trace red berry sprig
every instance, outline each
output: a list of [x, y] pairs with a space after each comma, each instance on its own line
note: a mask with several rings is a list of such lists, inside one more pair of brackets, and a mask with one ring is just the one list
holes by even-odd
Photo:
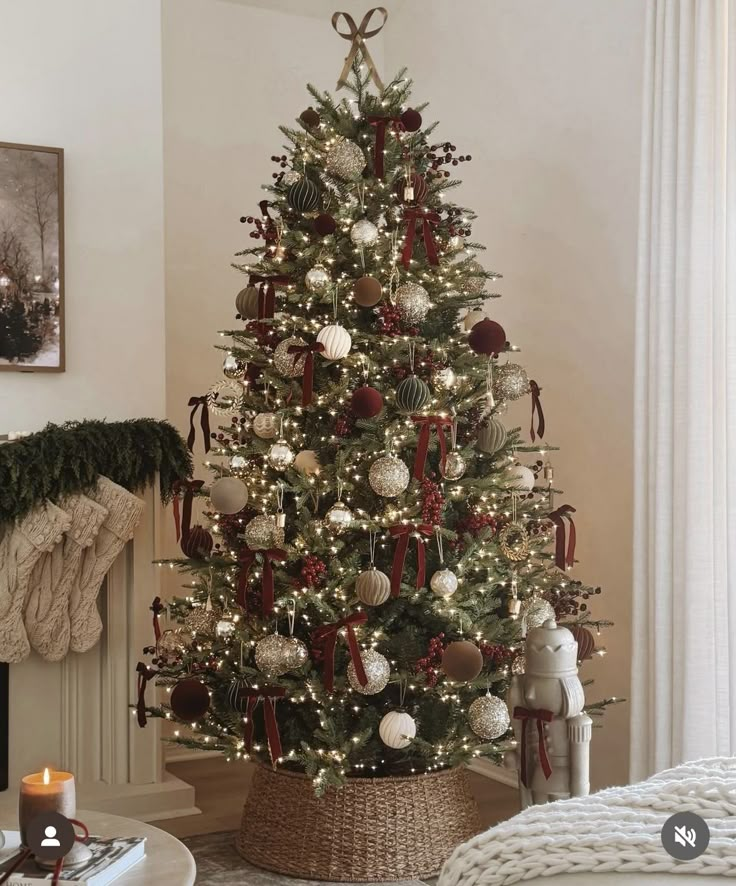
[[316, 556], [309, 554], [303, 558], [300, 575], [303, 584], [310, 588], [318, 587], [322, 582], [326, 574], [327, 570], [326, 564]]
[[415, 673], [424, 673], [426, 685], [432, 687], [437, 684], [439, 677], [443, 653], [445, 646], [444, 641], [445, 637], [445, 633], [440, 633], [429, 641], [428, 650], [427, 655], [422, 658], [418, 659], [415, 665]]
[[497, 521], [495, 517], [489, 514], [483, 514], [471, 512], [459, 520], [455, 527], [457, 537], [451, 544], [452, 549], [456, 551], [462, 551], [465, 546], [463, 538], [466, 534], [476, 538], [485, 527], [490, 527], [493, 533], [497, 527]]
[[392, 337], [397, 337], [403, 335], [411, 335], [413, 336], [418, 334], [418, 327], [404, 325], [399, 311], [392, 305], [388, 303], [383, 303], [377, 311], [378, 317], [378, 331], [382, 334]]
[[421, 485], [422, 517], [422, 521], [431, 525], [436, 526], [441, 523], [442, 511], [445, 503], [445, 499], [441, 492], [439, 484], [435, 482], [430, 476], [423, 478]]
[[339, 414], [336, 418], [334, 431], [336, 436], [343, 438], [350, 436], [355, 426], [355, 416], [350, 413], [346, 412]]

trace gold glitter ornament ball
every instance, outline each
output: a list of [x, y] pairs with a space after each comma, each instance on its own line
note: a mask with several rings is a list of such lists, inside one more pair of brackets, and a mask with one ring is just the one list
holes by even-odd
[[298, 354], [289, 353], [289, 348], [296, 345], [303, 346], [307, 343], [300, 337], [289, 337], [278, 344], [274, 352], [273, 359], [275, 368], [278, 373], [284, 377], [293, 378], [303, 375], [306, 358], [305, 354]]
[[380, 692], [387, 686], [390, 676], [390, 664], [383, 655], [372, 649], [361, 651], [361, 658], [367, 679], [366, 685], [362, 686], [357, 678], [352, 660], [347, 668], [347, 676], [350, 686], [356, 691], [364, 695], [372, 695]]
[[256, 643], [255, 652], [256, 667], [268, 677], [275, 677], [283, 675], [289, 670], [290, 650], [287, 637], [277, 634], [271, 634]]
[[254, 517], [249, 521], [245, 528], [244, 535], [246, 543], [251, 550], [261, 550], [271, 548], [276, 542], [276, 527], [274, 517], [270, 515], [261, 514]]
[[309, 659], [308, 651], [306, 646], [301, 640], [294, 636], [286, 637], [286, 662], [288, 665], [287, 671], [291, 671], [296, 670], [303, 666]]
[[[482, 276], [470, 276], [463, 284], [463, 288], [465, 292], [471, 295], [479, 295], [484, 292], [486, 284], [486, 278]], [[481, 274], [485, 271], [478, 261], [472, 260], [466, 267], [467, 271], [473, 274]]]
[[171, 657], [176, 656], [183, 652], [192, 638], [191, 632], [187, 629], [182, 630], [178, 629], [170, 630], [164, 630], [159, 640], [157, 647], [159, 653], [165, 657]]
[[332, 175], [346, 181], [354, 181], [360, 178], [366, 165], [365, 155], [359, 146], [346, 138], [339, 137], [329, 150], [326, 160], [326, 169]]
[[525, 675], [526, 660], [526, 656], [522, 653], [516, 656], [512, 662], [511, 671], [512, 675]]
[[410, 323], [423, 321], [430, 309], [430, 300], [426, 289], [418, 283], [408, 282], [397, 287], [394, 297], [394, 303], [403, 320]]
[[528, 394], [530, 390], [529, 380], [526, 372], [522, 366], [514, 363], [506, 363], [494, 369], [493, 394], [497, 400], [516, 400]]
[[215, 635], [217, 624], [221, 618], [221, 614], [220, 610], [205, 605], [194, 608], [184, 619], [185, 626], [192, 632], [196, 634]]
[[478, 698], [471, 704], [468, 710], [468, 722], [473, 732], [482, 739], [487, 740], [498, 739], [506, 733], [510, 725], [510, 718], [508, 708], [505, 702], [500, 698], [493, 696], [489, 693], [485, 696]]
[[554, 609], [550, 603], [544, 599], [539, 597], [533, 597], [523, 603], [520, 612], [520, 617], [527, 633], [534, 628], [542, 627], [547, 620], [555, 618], [555, 614]]
[[383, 497], [396, 497], [406, 490], [410, 481], [410, 472], [404, 462], [396, 456], [389, 455], [377, 459], [372, 465], [369, 471], [369, 483], [374, 492]]

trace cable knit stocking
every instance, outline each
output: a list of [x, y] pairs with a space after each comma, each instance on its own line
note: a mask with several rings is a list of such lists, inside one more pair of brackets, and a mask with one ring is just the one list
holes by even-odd
[[30, 643], [34, 650], [48, 661], [60, 661], [69, 651], [71, 633], [69, 607], [72, 589], [79, 572], [84, 550], [93, 544], [103, 523], [108, 515], [108, 510], [84, 495], [77, 495], [60, 502], [61, 506], [71, 517], [71, 525], [62, 542], [56, 545], [52, 551], [40, 558], [33, 571], [24, 611], [24, 622]]
[[47, 502], [11, 527], [6, 529], [0, 541], [0, 661], [13, 663], [21, 661], [29, 655], [30, 647], [23, 621], [23, 610], [33, 569], [41, 557], [57, 545], [71, 525], [71, 517], [54, 504]]
[[125, 545], [132, 537], [142, 515], [144, 503], [122, 487], [101, 476], [95, 489], [88, 493], [89, 497], [109, 513], [100, 528], [94, 543], [83, 552], [81, 565], [72, 588], [69, 607], [71, 633], [70, 650], [77, 652], [85, 652], [96, 644], [103, 629], [96, 603], [101, 585], [112, 564]]

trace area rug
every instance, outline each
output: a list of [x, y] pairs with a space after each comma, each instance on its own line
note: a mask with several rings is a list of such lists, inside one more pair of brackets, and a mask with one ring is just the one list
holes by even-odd
[[[235, 849], [235, 832], [226, 832], [187, 838], [182, 840], [194, 857], [197, 868], [196, 886], [320, 886], [319, 881], [297, 879], [266, 871], [251, 865], [240, 857]], [[392, 886], [430, 886], [437, 881], [433, 879], [428, 884], [418, 880], [409, 880], [399, 881]], [[360, 884], [332, 884], [332, 886], [360, 886]], [[372, 886], [383, 886], [383, 884], [372, 884]]]

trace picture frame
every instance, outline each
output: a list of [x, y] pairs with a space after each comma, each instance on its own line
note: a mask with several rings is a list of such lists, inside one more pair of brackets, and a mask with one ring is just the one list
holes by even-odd
[[64, 150], [60, 148], [0, 141], [0, 371], [33, 372], [63, 372], [65, 367], [64, 210]]

